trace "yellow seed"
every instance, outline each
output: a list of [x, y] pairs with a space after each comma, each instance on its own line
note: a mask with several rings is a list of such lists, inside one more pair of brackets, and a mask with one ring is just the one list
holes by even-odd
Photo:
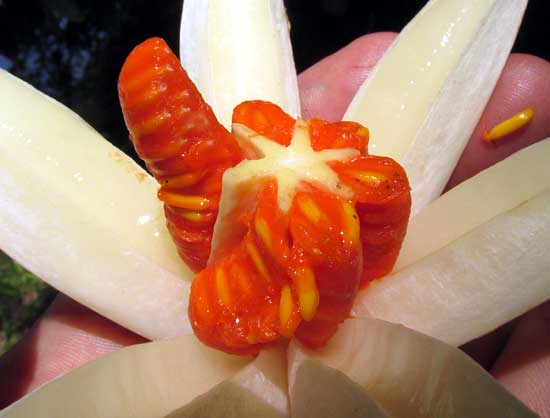
[[357, 135], [365, 137], [369, 137], [369, 130], [368, 128], [363, 126], [364, 127], [359, 128], [356, 132]]
[[343, 201], [344, 223], [344, 239], [352, 244], [356, 244], [359, 240], [360, 232], [360, 228], [359, 217], [354, 207], [350, 203]]
[[260, 254], [258, 250], [255, 245], [251, 242], [246, 242], [246, 249], [250, 257], [255, 265], [257, 269], [260, 273], [266, 280], [270, 281], [270, 276], [266, 266], [262, 259]]
[[483, 139], [486, 141], [492, 141], [501, 138], [510, 134], [518, 130], [527, 124], [533, 119], [535, 112], [533, 108], [527, 108], [505, 120], [494, 127], [488, 132], [485, 128], [483, 131]]
[[270, 124], [269, 120], [268, 119], [264, 113], [257, 111], [258, 112], [254, 112], [253, 117], [255, 121], [256, 125], [254, 126], [265, 126]]
[[192, 222], [203, 222], [210, 219], [210, 218], [209, 214], [204, 214], [199, 212], [191, 211], [179, 211], [178, 213], [184, 218]]
[[307, 267], [298, 270], [295, 279], [296, 290], [298, 294], [300, 313], [302, 317], [305, 321], [311, 321], [315, 316], [319, 302], [319, 294], [315, 279], [315, 275], [311, 268]]
[[140, 89], [152, 84], [153, 80], [158, 79], [167, 72], [172, 70], [169, 66], [151, 66], [144, 70], [140, 70], [139, 72], [135, 72], [135, 76], [130, 79], [126, 82], [124, 84], [125, 91], [130, 92]]
[[387, 177], [381, 173], [368, 171], [347, 171], [347, 175], [348, 174], [360, 181], [364, 183], [372, 184], [373, 185], [377, 185], [388, 179]]
[[212, 203], [209, 199], [203, 196], [187, 195], [169, 192], [161, 188], [158, 193], [158, 198], [162, 201], [169, 205], [190, 210], [205, 210], [211, 207]]
[[251, 284], [248, 276], [243, 272], [241, 270], [237, 276], [237, 280], [241, 290], [243, 294], [250, 294], [251, 292]]
[[148, 83], [147, 85], [143, 84], [141, 90], [134, 90], [132, 96], [126, 98], [126, 108], [134, 110], [142, 108], [146, 106], [150, 106], [154, 102], [160, 98], [160, 97], [165, 91], [158, 86], [154, 84]]
[[162, 112], [146, 119], [142, 122], [132, 127], [132, 134], [138, 138], [152, 133], [158, 130], [165, 122], [171, 118], [171, 114], [167, 112]]
[[255, 229], [256, 233], [262, 242], [268, 250], [271, 250], [271, 232], [268, 224], [264, 218], [257, 216], [255, 220]]
[[247, 340], [248, 344], [253, 345], [257, 343], [257, 340], [255, 336], [251, 334], [250, 333], [247, 337]]
[[298, 205], [301, 211], [311, 222], [316, 223], [320, 220], [321, 215], [321, 211], [317, 204], [309, 197], [303, 197], [298, 200]]
[[196, 184], [203, 176], [205, 172], [194, 172], [168, 177], [163, 178], [159, 180], [163, 189], [169, 189], [182, 188], [190, 186]]
[[229, 306], [231, 302], [231, 297], [226, 275], [224, 269], [220, 267], [215, 270], [216, 289], [221, 301], [224, 305]]
[[290, 320], [293, 309], [293, 302], [291, 290], [289, 285], [284, 285], [281, 291], [281, 294], [279, 310], [281, 328], [281, 333], [286, 336], [283, 330], [287, 329], [289, 320]]
[[231, 266], [230, 276], [235, 279], [239, 287], [240, 294], [250, 294], [252, 291], [252, 284], [249, 277], [247, 273], [241, 266], [239, 262], [233, 262]]

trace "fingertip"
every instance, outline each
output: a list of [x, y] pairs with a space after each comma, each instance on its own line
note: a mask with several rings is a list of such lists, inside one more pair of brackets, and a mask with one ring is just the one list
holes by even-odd
[[376, 64], [394, 40], [397, 34], [388, 32], [382, 32], [362, 36], [335, 53], [327, 57], [300, 74], [298, 79], [301, 98], [302, 114], [303, 118], [319, 118], [331, 121], [339, 121], [356, 92], [374, 68]]

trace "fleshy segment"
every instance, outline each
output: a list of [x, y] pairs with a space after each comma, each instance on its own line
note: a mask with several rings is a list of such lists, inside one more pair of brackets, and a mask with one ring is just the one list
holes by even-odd
[[240, 244], [227, 256], [202, 271], [194, 280], [191, 293], [189, 313], [193, 328], [197, 336], [208, 345], [230, 352], [242, 354], [255, 353], [263, 346], [273, 342], [279, 338], [296, 336], [311, 346], [322, 345], [335, 332], [337, 325], [347, 317], [358, 287], [362, 268], [358, 218], [350, 204], [334, 195], [307, 184], [296, 195], [288, 213], [282, 213], [277, 204], [277, 182], [268, 182], [258, 196], [258, 205], [255, 211], [247, 214], [241, 221], [247, 224], [247, 232]]
[[134, 49], [125, 62], [119, 78], [119, 96], [126, 124], [130, 132], [130, 137], [138, 154], [161, 185], [158, 196], [164, 202], [168, 228], [178, 248], [180, 256], [195, 272], [203, 269], [209, 256], [212, 231], [216, 218], [221, 190], [221, 177], [226, 169], [237, 164], [242, 158], [240, 149], [231, 135], [216, 119], [209, 105], [205, 103], [198, 90], [189, 78], [176, 57], [161, 38], [151, 38]]

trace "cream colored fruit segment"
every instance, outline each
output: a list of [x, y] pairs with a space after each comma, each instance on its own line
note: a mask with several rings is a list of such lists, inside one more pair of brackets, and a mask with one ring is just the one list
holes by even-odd
[[394, 272], [404, 268], [440, 249], [500, 214], [519, 206], [535, 196], [550, 188], [550, 137], [518, 152], [457, 186], [442, 196], [413, 218], [409, 224], [407, 234], [398, 259], [394, 268]]
[[0, 249], [59, 290], [116, 322], [148, 338], [167, 338], [190, 332], [187, 316], [188, 281], [193, 275], [179, 259], [166, 229], [162, 206], [156, 197], [157, 183], [130, 159], [111, 145], [73, 112], [2, 70], [0, 78]]
[[289, 347], [289, 383], [292, 411], [302, 402], [302, 391], [296, 394], [296, 384], [304, 373], [312, 374], [312, 370], [317, 370], [316, 381], [310, 384], [321, 388], [318, 392], [319, 401], [334, 395], [330, 392], [323, 393], [323, 388], [330, 390], [338, 371], [352, 382], [346, 382], [341, 375], [339, 379], [346, 385], [347, 393], [342, 394], [341, 407], [349, 411], [351, 415], [339, 415], [337, 410], [322, 416], [329, 417], [368, 415], [352, 415], [353, 411], [363, 408], [368, 411], [373, 403], [379, 404], [388, 416], [408, 418], [444, 417], [449, 418], [467, 417], [471, 418], [536, 417], [533, 413], [504, 389], [484, 370], [464, 353], [437, 340], [397, 325], [374, 319], [352, 319], [345, 322], [325, 347], [314, 351], [306, 349], [294, 340]]
[[191, 402], [227, 379], [234, 378], [248, 369], [243, 369], [252, 359], [248, 357], [231, 356], [204, 346], [193, 336], [186, 336], [171, 340], [137, 345], [125, 348], [85, 365], [62, 376], [39, 388], [0, 413], [1, 418], [35, 417], [50, 418], [93, 418], [106, 417], [129, 418], [133, 417], [162, 418], [174, 410]]
[[369, 148], [371, 154], [389, 156], [402, 163], [406, 170], [412, 187], [413, 204], [412, 216], [426, 206], [441, 193], [479, 119], [503, 68], [520, 24], [528, 0], [482, 0], [476, 1], [450, 0], [432, 0], [424, 8], [404, 29], [358, 92], [343, 118], [367, 125], [371, 133]]
[[383, 418], [387, 417], [382, 408], [364, 389], [339, 370], [329, 367], [295, 347], [291, 346], [291, 353], [289, 359], [291, 370], [289, 389], [290, 402], [293, 413], [292, 417], [301, 418], [338, 418], [342, 417], [351, 418]]
[[379, 281], [374, 282], [358, 295], [351, 314], [356, 317], [373, 317], [404, 325], [453, 345], [460, 345], [489, 332], [550, 298], [550, 189], [543, 192], [516, 207], [501, 214], [413, 264]]
[[300, 116], [300, 104], [297, 83], [297, 79], [289, 35], [289, 25], [282, 0], [239, 0], [231, 1], [209, 0], [185, 0], [183, 8], [180, 38], [180, 54], [183, 66], [213, 109], [221, 123], [230, 128], [233, 108], [242, 101], [259, 99], [270, 101], [277, 104], [294, 117]]

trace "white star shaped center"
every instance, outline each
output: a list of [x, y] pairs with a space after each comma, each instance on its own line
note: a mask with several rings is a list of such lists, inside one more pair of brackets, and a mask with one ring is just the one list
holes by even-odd
[[279, 144], [240, 124], [233, 124], [232, 129], [233, 135], [243, 150], [246, 159], [236, 166], [227, 170], [223, 177], [219, 212], [214, 231], [210, 263], [218, 259], [225, 254], [224, 248], [232, 248], [236, 241], [240, 240], [245, 231], [237, 230], [236, 217], [242, 208], [254, 208], [259, 192], [267, 180], [276, 179], [278, 186], [278, 206], [284, 214], [289, 210], [296, 191], [302, 182], [308, 182], [346, 199], [352, 198], [352, 191], [340, 182], [337, 174], [328, 166], [328, 162], [347, 159], [360, 155], [359, 151], [351, 148], [341, 149], [328, 149], [316, 151], [312, 148], [308, 124], [299, 118], [296, 123], [291, 141], [288, 147]]
[[234, 124], [232, 130], [234, 136], [243, 150], [247, 159], [232, 169], [227, 170], [224, 180], [223, 188], [231, 187], [232, 181], [226, 181], [237, 177], [241, 179], [265, 177], [276, 178], [278, 185], [278, 201], [280, 209], [284, 212], [288, 211], [297, 188], [302, 181], [309, 182], [345, 198], [351, 198], [351, 191], [339, 182], [337, 174], [326, 164], [331, 161], [344, 160], [359, 155], [359, 151], [350, 148], [346, 149], [329, 149], [318, 151], [313, 150], [307, 122], [298, 119], [295, 126], [292, 139], [288, 147], [279, 144], [255, 132], [244, 125]]

